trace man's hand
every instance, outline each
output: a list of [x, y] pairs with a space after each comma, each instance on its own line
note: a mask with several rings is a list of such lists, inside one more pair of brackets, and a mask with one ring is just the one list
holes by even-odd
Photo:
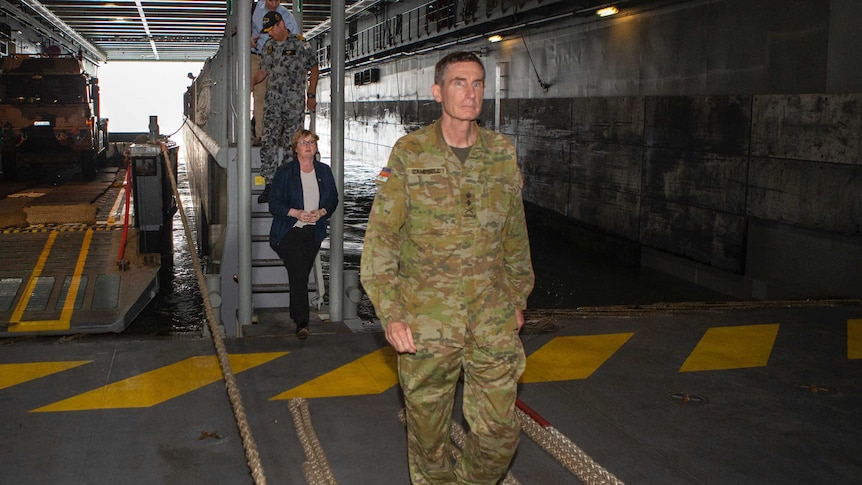
[[516, 317], [518, 330], [520, 333], [520, 331], [523, 326], [525, 322], [523, 312], [523, 310], [516, 310]]
[[412, 332], [408, 324], [401, 322], [390, 322], [385, 329], [385, 336], [387, 340], [395, 349], [399, 353], [406, 353], [415, 354], [417, 350], [414, 343]]

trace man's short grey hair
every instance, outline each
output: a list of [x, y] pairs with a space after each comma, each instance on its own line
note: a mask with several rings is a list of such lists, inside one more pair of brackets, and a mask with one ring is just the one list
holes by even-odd
[[442, 86], [444, 82], [446, 72], [450, 65], [460, 62], [473, 62], [479, 65], [482, 70], [482, 79], [484, 82], [485, 76], [485, 71], [484, 66], [478, 56], [472, 52], [459, 51], [448, 54], [437, 62], [435, 69], [434, 83], [438, 85]]

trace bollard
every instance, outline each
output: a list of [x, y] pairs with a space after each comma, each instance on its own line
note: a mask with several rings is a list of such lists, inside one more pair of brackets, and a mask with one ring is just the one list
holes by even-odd
[[149, 139], [148, 137], [149, 142], [154, 143], [158, 140], [159, 134], [158, 116], [152, 115], [149, 118]]
[[358, 271], [354, 270], [344, 270], [344, 277], [345, 299], [343, 309], [344, 314], [342, 318], [346, 321], [350, 319], [357, 319], [357, 308], [362, 296], [362, 292], [359, 283]]

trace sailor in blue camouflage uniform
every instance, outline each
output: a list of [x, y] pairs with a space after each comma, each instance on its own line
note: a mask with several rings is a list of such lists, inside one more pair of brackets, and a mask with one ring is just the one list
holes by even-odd
[[[270, 11], [278, 11], [282, 18], [290, 34], [300, 34], [301, 32], [293, 16], [287, 8], [280, 4], [280, 0], [253, 0], [254, 4], [252, 15], [251, 38], [251, 76], [260, 68], [260, 55], [269, 35], [262, 31], [263, 25], [263, 17]], [[259, 146], [262, 138], [264, 121], [263, 120], [263, 108], [267, 82], [265, 80], [254, 85], [252, 90], [253, 100], [254, 134], [253, 143]]]
[[[252, 76], [252, 86], [266, 79], [268, 83], [265, 97], [264, 112], [264, 129], [260, 154], [261, 160], [260, 175], [265, 178], [266, 187], [258, 200], [262, 203], [267, 202], [272, 179], [279, 165], [278, 150], [280, 146], [285, 154], [290, 153], [290, 141], [295, 133], [304, 128], [304, 113], [306, 108], [312, 112], [316, 107], [316, 91], [319, 73], [316, 51], [300, 36], [291, 34], [285, 26], [282, 16], [276, 11], [270, 11], [264, 15], [262, 32], [267, 33], [270, 37], [264, 45], [259, 70]], [[308, 83], [308, 89], [306, 93], [306, 78]]]
[[[361, 281], [384, 327], [386, 339], [398, 353], [398, 373], [406, 408], [410, 478], [413, 484], [496, 484], [504, 477], [518, 445], [520, 430], [515, 413], [517, 382], [525, 368], [525, 354], [518, 334], [523, 322], [523, 312], [534, 283], [522, 195], [522, 181], [513, 144], [508, 138], [476, 124], [483, 101], [485, 72], [480, 60], [472, 53], [456, 52], [438, 61], [431, 93], [444, 110], [439, 121], [398, 139], [377, 182], [378, 190], [370, 213], [361, 260]], [[463, 414], [470, 427], [459, 463], [451, 462], [450, 426], [457, 383], [463, 373]]]

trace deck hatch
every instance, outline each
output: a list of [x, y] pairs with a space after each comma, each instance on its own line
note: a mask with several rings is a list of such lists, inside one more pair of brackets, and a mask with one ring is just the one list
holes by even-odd
[[9, 311], [16, 295], [23, 281], [23, 278], [4, 278], [0, 280], [0, 312], [4, 312]]
[[[73, 308], [77, 310], [83, 308], [84, 293], [84, 289], [86, 289], [88, 281], [88, 277], [84, 275], [81, 277]], [[64, 308], [72, 280], [72, 276], [67, 276], [64, 281], [61, 291], [61, 294], [56, 304], [56, 309], [61, 310]]]
[[26, 309], [29, 311], [45, 310], [56, 280], [56, 277], [37, 277], [32, 293], [29, 298]]

